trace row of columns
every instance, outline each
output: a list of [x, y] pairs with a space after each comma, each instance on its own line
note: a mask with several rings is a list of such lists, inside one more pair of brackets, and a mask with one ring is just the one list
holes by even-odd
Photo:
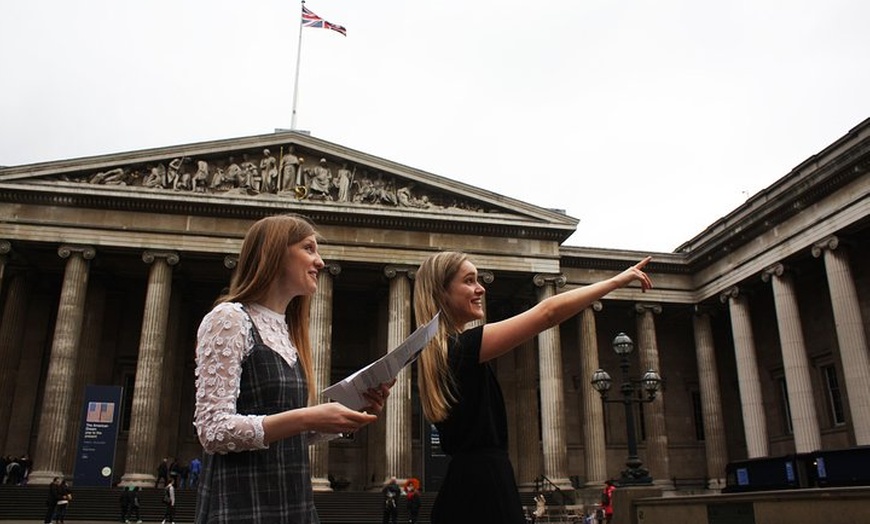
[[[856, 445], [870, 445], [870, 356], [856, 289], [847, 258], [835, 236], [812, 246], [812, 255], [824, 259]], [[797, 453], [811, 452], [821, 448], [821, 433], [812, 390], [809, 361], [803, 337], [794, 284], [782, 264], [777, 263], [762, 271], [762, 281], [771, 282]], [[719, 298], [729, 305], [748, 458], [768, 457], [768, 436], [757, 360], [748, 304], [738, 288], [734, 287], [722, 293]], [[720, 489], [725, 486], [724, 471], [728, 461], [720, 390], [709, 310], [698, 307], [693, 319], [693, 326], [705, 438], [705, 453], [711, 489]], [[543, 473], [553, 482], [565, 482], [566, 446], [562, 412], [564, 403], [558, 331], [549, 330], [538, 337], [542, 420]], [[587, 486], [599, 485], [607, 478], [603, 406], [590, 387], [582, 394], [584, 443]], [[653, 478], [666, 482], [670, 477], [667, 428], [665, 424], [664, 397], [660, 394], [644, 413], [646, 431], [647, 465]], [[636, 303], [638, 342], [642, 369], [660, 369], [653, 314], [661, 313], [661, 305]], [[600, 301], [580, 314], [581, 377], [588, 377], [599, 367], [595, 313], [603, 308]], [[518, 451], [518, 475], [522, 482], [527, 463], [537, 457], [537, 450], [529, 448], [524, 429], [519, 429], [519, 439], [525, 443]], [[562, 285], [558, 279], [535, 276], [535, 282], [540, 288], [538, 297], [541, 301], [554, 293], [554, 287]], [[518, 384], [529, 373], [518, 356]]]
[[[95, 346], [81, 343], [90, 262], [97, 253], [88, 246], [62, 246], [57, 253], [67, 260], [51, 352], [35, 451], [37, 469], [31, 473], [31, 483], [40, 484], [62, 475], [70, 427], [74, 385], [83, 375], [76, 363], [95, 359], [82, 359], [78, 348]], [[142, 258], [150, 267], [134, 391], [130, 435], [123, 484], [152, 484], [152, 467], [157, 461], [157, 434], [173, 267], [179, 260], [177, 253], [146, 251]], [[558, 328], [550, 328], [537, 337], [542, 434], [540, 447], [533, 424], [517, 424], [518, 479], [522, 485], [542, 473], [558, 486], [569, 488], [561, 346]], [[870, 363], [857, 294], [848, 263], [834, 236], [813, 246], [812, 255], [824, 258], [857, 445], [870, 444]], [[761, 278], [772, 284], [797, 452], [813, 451], [820, 448], [820, 430], [813, 400], [808, 361], [793, 284], [781, 263], [764, 270]], [[748, 458], [768, 456], [768, 441], [755, 346], [746, 298], [736, 286], [719, 295], [730, 311]], [[723, 484], [724, 466], [727, 462], [719, 384], [709, 313], [699, 307], [693, 322], [705, 437], [707, 468], [714, 485]], [[412, 475], [411, 424], [411, 370], [401, 371], [386, 409], [385, 471], [400, 478]], [[318, 383], [329, 383], [333, 308], [332, 279], [342, 268], [330, 263], [319, 276], [319, 290], [312, 303], [310, 330], [315, 349], [314, 370]], [[585, 475], [588, 485], [599, 485], [607, 476], [603, 405], [591, 388], [583, 389]], [[387, 266], [384, 271], [389, 280], [388, 352], [398, 346], [411, 332], [411, 293], [412, 267]], [[15, 351], [20, 351], [21, 322], [12, 321], [26, 309], [20, 306], [26, 298], [25, 279], [5, 280], [5, 245], [0, 241], [0, 285], [8, 287], [0, 335], [0, 357], [15, 363]], [[668, 441], [662, 395], [644, 411], [647, 434], [647, 464], [654, 479], [669, 479]], [[660, 369], [654, 315], [662, 311], [658, 304], [636, 304], [639, 356], [643, 367]], [[533, 342], [516, 352], [517, 402], [524, 415], [536, 410]], [[581, 376], [588, 377], [599, 366], [595, 314], [603, 309], [599, 301], [580, 314]], [[312, 473], [315, 489], [328, 489], [328, 445], [311, 447]], [[562, 275], [536, 275], [533, 280], [538, 289], [538, 300], [544, 300], [566, 283]], [[7, 390], [13, 385], [8, 367], [0, 371], [0, 419], [9, 417], [11, 397]], [[229, 257], [224, 264], [231, 269], [233, 262]]]
[[[817, 258], [823, 257], [839, 348], [856, 445], [870, 445], [870, 357], [856, 289], [846, 254], [839, 248], [839, 239], [833, 235], [812, 246], [812, 255]], [[787, 398], [791, 414], [796, 453], [805, 453], [821, 449], [821, 430], [815, 407], [810, 371], [810, 364], [801, 326], [801, 321], [794, 284], [786, 267], [781, 263], [775, 263], [762, 272], [762, 280], [771, 284], [772, 288], [786, 384]], [[766, 420], [761, 391], [757, 354], [751, 327], [749, 305], [745, 296], [737, 286], [721, 294], [720, 299], [728, 304], [731, 317], [747, 452], [749, 458], [766, 457], [769, 452]]]
[[[35, 455], [38, 459], [30, 480], [35, 484], [46, 484], [62, 473], [69, 462], [66, 443], [76, 434], [69, 415], [74, 402], [75, 384], [84, 376], [77, 363], [94, 362], [94, 358], [82, 359], [78, 349], [98, 344], [80, 344], [88, 286], [89, 262], [97, 253], [89, 246], [62, 246], [57, 253], [67, 259], [39, 424]], [[153, 482], [152, 466], [157, 460], [161, 389], [163, 384], [166, 353], [166, 337], [172, 287], [172, 267], [180, 261], [177, 253], [146, 251], [142, 260], [150, 265], [133, 397], [130, 434], [136, 436], [128, 441], [126, 468], [121, 480], [122, 484], [149, 485]], [[538, 335], [538, 376], [534, 377], [533, 343], [518, 353], [521, 364], [519, 377], [521, 414], [537, 410], [535, 378], [541, 386], [543, 456], [538, 453], [539, 445], [534, 425], [521, 425], [519, 472], [520, 476], [534, 478], [542, 471], [553, 482], [563, 488], [571, 488], [567, 473], [566, 437], [561, 347], [558, 328], [553, 328]], [[412, 467], [411, 432], [411, 371], [406, 368], [399, 374], [386, 410], [386, 471], [401, 477], [410, 476]], [[312, 303], [310, 332], [314, 343], [314, 372], [318, 383], [329, 383], [331, 367], [332, 278], [341, 272], [339, 264], [329, 264], [319, 276], [319, 291]], [[395, 349], [411, 332], [411, 284], [414, 268], [389, 266], [384, 271], [390, 282], [389, 302], [388, 351]], [[312, 446], [310, 454], [315, 489], [328, 489], [329, 446]], [[20, 305], [25, 279], [16, 279], [9, 290], [2, 330], [13, 330], [23, 322], [12, 322], [13, 316], [25, 310]], [[604, 454], [603, 424], [592, 423], [596, 451], [588, 462], [595, 465], [595, 481], [605, 477], [602, 458]], [[566, 282], [563, 275], [537, 275], [534, 280], [540, 301], [552, 295]], [[10, 353], [21, 346], [19, 333], [3, 333], [2, 355], [15, 356]], [[594, 343], [594, 326], [585, 326], [586, 344]], [[591, 401], [588, 407], [590, 413], [601, 412], [600, 402]], [[0, 415], [9, 413], [9, 402], [0, 403]], [[3, 379], [4, 388], [10, 388], [15, 381]], [[227, 258], [225, 265], [232, 269], [234, 260]], [[596, 355], [595, 351], [584, 350], [583, 355]]]
[[[81, 388], [75, 386], [93, 380], [96, 351], [99, 346], [95, 329], [83, 330], [85, 322], [98, 322], [94, 311], [101, 311], [100, 299], [93, 300], [89, 309], [88, 287], [90, 262], [96, 255], [96, 250], [89, 246], [62, 245], [57, 254], [66, 261], [38, 426], [34, 469], [28, 478], [31, 484], [49, 484], [54, 477], [61, 477], [71, 462], [69, 442], [75, 441], [78, 406], [82, 400]], [[131, 434], [136, 436], [128, 445], [127, 472], [121, 480], [131, 483], [153, 484], [153, 475], [148, 474], [155, 462], [160, 394], [163, 375], [163, 357], [171, 287], [171, 266], [179, 261], [176, 253], [145, 251], [142, 260], [151, 265], [139, 353], [131, 419]], [[0, 356], [7, 362], [19, 362], [28, 284], [26, 275], [21, 275], [9, 284], [0, 330]], [[10, 390], [16, 384], [11, 375], [16, 370], [6, 365], [0, 380], [3, 394], [0, 398], [0, 414], [8, 421], [13, 396]], [[93, 312], [86, 321], [85, 311]]]

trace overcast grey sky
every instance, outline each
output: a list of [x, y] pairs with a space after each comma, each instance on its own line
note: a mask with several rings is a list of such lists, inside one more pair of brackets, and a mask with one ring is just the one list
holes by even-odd
[[[307, 0], [306, 6], [324, 19], [347, 27], [347, 37], [326, 29], [304, 29], [296, 126], [317, 137], [543, 207], [561, 209], [581, 221], [577, 232], [565, 244], [670, 252], [870, 116], [870, 3], [865, 0], [704, 1], [700, 0], [572, 0], [521, 2], [516, 0], [428, 1]], [[290, 126], [300, 14], [299, 1], [257, 0], [7, 0], [0, 4], [0, 165], [15, 165], [261, 134]]]

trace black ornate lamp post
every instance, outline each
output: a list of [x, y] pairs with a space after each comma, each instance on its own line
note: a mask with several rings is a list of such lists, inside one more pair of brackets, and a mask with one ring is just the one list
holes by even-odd
[[[612, 385], [612, 378], [605, 370], [599, 369], [593, 373], [591, 383], [601, 396], [604, 402], [622, 403], [624, 404], [628, 444], [628, 457], [626, 463], [627, 468], [621, 472], [620, 485], [640, 485], [651, 484], [652, 480], [647, 469], [642, 466], [642, 462], [638, 457], [635, 424], [633, 413], [633, 404], [638, 404], [652, 402], [655, 398], [662, 381], [658, 373], [651, 369], [647, 370], [639, 380], [632, 380], [629, 375], [629, 356], [633, 351], [634, 345], [631, 339], [623, 333], [619, 333], [612, 342], [613, 349], [620, 357], [620, 368], [622, 369], [623, 381], [620, 387], [623, 399], [608, 399], [608, 393]], [[646, 391], [646, 397], [636, 398], [636, 391]]]

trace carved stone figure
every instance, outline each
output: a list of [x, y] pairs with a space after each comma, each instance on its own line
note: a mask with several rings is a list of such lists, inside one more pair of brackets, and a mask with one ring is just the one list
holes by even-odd
[[278, 173], [277, 162], [268, 149], [264, 149], [263, 154], [264, 156], [260, 163], [260, 172], [262, 179], [259, 190], [264, 193], [273, 193], [277, 191], [278, 179]]
[[247, 158], [247, 155], [243, 155], [243, 161], [240, 167], [244, 174], [244, 183], [241, 185], [248, 190], [255, 192], [259, 190], [261, 182], [261, 175], [256, 165]]
[[124, 184], [125, 172], [122, 168], [115, 168], [108, 171], [95, 173], [89, 182], [92, 184], [105, 184], [109, 185], [114, 184]]
[[392, 183], [385, 182], [380, 174], [373, 183], [375, 199], [375, 203], [384, 203], [393, 205], [397, 205], [397, 199], [395, 194], [392, 190]]
[[427, 208], [431, 207], [427, 197], [424, 196], [422, 200], [415, 197], [412, 192], [414, 185], [412, 182], [407, 185], [400, 188], [396, 191], [396, 196], [399, 207], [418, 208]]
[[243, 170], [238, 164], [234, 162], [234, 158], [229, 156], [229, 164], [227, 168], [226, 175], [227, 180], [232, 183], [233, 187], [243, 187], [245, 179]]
[[225, 182], [227, 182], [226, 175], [223, 169], [219, 167], [217, 167], [210, 183], [209, 188], [213, 190], [221, 190], [225, 189]]
[[347, 202], [349, 197], [349, 191], [352, 183], [353, 173], [347, 169], [347, 163], [343, 163], [341, 168], [337, 171], [336, 176], [333, 182], [334, 186], [338, 189], [337, 201], [342, 202]]
[[281, 178], [281, 190], [286, 191], [293, 191], [295, 186], [301, 186], [302, 182], [298, 177], [302, 175], [299, 169], [300, 163], [300, 159], [295, 155], [292, 144], [288, 149], [287, 153], [282, 155], [280, 164]]
[[152, 166], [149, 174], [143, 182], [143, 186], [150, 188], [162, 187], [160, 188], [166, 187], [166, 169], [163, 164], [159, 164], [156, 166]]
[[166, 187], [172, 187], [172, 189], [177, 190], [178, 188], [180, 177], [180, 172], [184, 159], [184, 157], [173, 159], [169, 164], [166, 179]]
[[364, 175], [358, 178], [358, 180], [354, 181], [358, 188], [351, 200], [355, 203], [362, 203], [371, 202], [374, 196], [374, 187], [370, 178]]
[[325, 158], [321, 158], [318, 166], [314, 167], [311, 171], [311, 176], [308, 182], [308, 198], [313, 199], [332, 200], [330, 193], [332, 182], [332, 175]]
[[193, 177], [192, 176], [191, 190], [195, 192], [204, 192], [208, 179], [208, 163], [203, 160], [197, 160], [197, 170]]

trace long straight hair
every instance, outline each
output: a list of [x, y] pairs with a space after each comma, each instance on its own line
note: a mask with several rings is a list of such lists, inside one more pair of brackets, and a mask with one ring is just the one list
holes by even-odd
[[441, 422], [447, 418], [452, 404], [456, 402], [456, 395], [454, 391], [455, 381], [448, 364], [448, 340], [451, 335], [458, 334], [464, 327], [464, 323], [458, 323], [448, 305], [448, 290], [450, 283], [459, 271], [461, 266], [468, 258], [466, 254], [458, 252], [440, 252], [429, 257], [422, 263], [415, 275], [414, 300], [414, 308], [417, 325], [421, 326], [433, 318], [441, 310], [438, 332], [418, 358], [418, 388], [424, 415], [430, 422]]
[[[242, 244], [238, 263], [232, 277], [228, 293], [217, 299], [216, 304], [226, 302], [255, 303], [264, 298], [270, 285], [278, 276], [282, 268], [288, 247], [312, 235], [316, 235], [320, 238], [313, 224], [304, 216], [292, 214], [283, 214], [264, 218], [253, 224], [246, 234]], [[312, 354], [309, 332], [309, 321], [311, 296], [302, 295], [292, 298], [285, 311], [285, 316], [291, 341], [295, 345], [307, 384], [309, 404], [315, 403], [317, 388], [314, 382]]]

